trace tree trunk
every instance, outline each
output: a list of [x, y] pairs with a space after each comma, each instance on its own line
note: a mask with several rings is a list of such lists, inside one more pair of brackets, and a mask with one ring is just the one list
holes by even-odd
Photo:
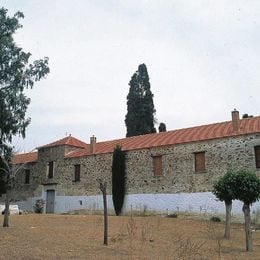
[[225, 202], [226, 214], [225, 230], [224, 238], [228, 239], [230, 238], [230, 234], [231, 218], [232, 202], [232, 201], [230, 202]]
[[9, 213], [10, 197], [10, 190], [8, 189], [6, 189], [5, 207], [4, 219], [3, 223], [3, 227], [9, 227]]
[[244, 204], [243, 207], [244, 216], [245, 220], [245, 226], [246, 242], [246, 251], [253, 251], [252, 235], [251, 228], [251, 224], [250, 209], [250, 205]]

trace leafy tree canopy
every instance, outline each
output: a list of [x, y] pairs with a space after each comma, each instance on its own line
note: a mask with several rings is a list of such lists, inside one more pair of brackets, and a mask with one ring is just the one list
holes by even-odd
[[241, 170], [237, 171], [229, 171], [223, 176], [214, 184], [213, 190], [213, 194], [221, 201], [230, 202], [235, 199], [243, 201], [245, 204], [249, 205], [257, 201], [260, 197], [260, 179], [256, 175], [256, 174], [247, 170]]
[[213, 193], [220, 201], [224, 201], [228, 203], [231, 203], [236, 197], [234, 190], [235, 183], [236, 177], [236, 173], [232, 171], [229, 171], [223, 176], [214, 184], [213, 189]]
[[13, 135], [19, 135], [25, 138], [25, 131], [30, 122], [30, 118], [25, 117], [27, 108], [30, 103], [30, 99], [24, 93], [25, 89], [32, 88], [35, 82], [38, 81], [44, 77], [49, 73], [48, 58], [39, 59], [29, 63], [30, 54], [23, 51], [21, 47], [18, 47], [13, 38], [14, 33], [20, 28], [22, 27], [19, 20], [25, 17], [22, 12], [18, 12], [11, 17], [7, 15], [8, 10], [4, 8], [0, 8], [0, 123], [0, 155], [6, 154], [4, 150], [8, 143], [11, 143]]
[[236, 173], [235, 185], [235, 189], [234, 190], [236, 199], [243, 201], [245, 204], [249, 205], [259, 200], [260, 196], [260, 180], [256, 175], [255, 173], [245, 170], [241, 170]]

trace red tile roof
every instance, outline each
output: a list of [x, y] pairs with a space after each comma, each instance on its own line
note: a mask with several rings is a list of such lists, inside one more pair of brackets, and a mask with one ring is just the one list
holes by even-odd
[[[171, 131], [152, 134], [143, 135], [121, 139], [114, 140], [110, 141], [100, 142], [96, 144], [95, 154], [109, 153], [113, 151], [115, 145], [120, 144], [123, 150], [127, 151], [132, 150], [142, 149], [163, 146], [192, 142], [228, 137], [235, 136], [251, 134], [256, 133], [260, 133], [260, 116], [251, 118], [241, 119], [239, 122], [240, 126], [239, 131], [235, 132], [233, 130], [232, 121], [225, 122], [206, 125], [182, 129]], [[71, 152], [66, 155], [65, 158], [81, 157], [90, 155], [90, 150], [88, 146], [84, 149], [80, 149]]]
[[[249, 134], [260, 133], [260, 116], [249, 118], [239, 120], [239, 131], [233, 132], [232, 121], [225, 122], [206, 125], [188, 128], [165, 132], [143, 135], [108, 141], [96, 143], [95, 154], [111, 153], [117, 144], [121, 145], [122, 149], [126, 151], [165, 146], [200, 141], [222, 138]], [[67, 145], [80, 148], [67, 154], [65, 158], [83, 157], [90, 155], [90, 145], [83, 142], [71, 136], [69, 136], [52, 143], [39, 147], [38, 149], [63, 145]], [[37, 151], [32, 153], [28, 153], [15, 155], [12, 161], [14, 164], [34, 162], [37, 161]]]
[[13, 156], [12, 160], [12, 164], [22, 164], [36, 162], [38, 157], [38, 152], [32, 152], [30, 153], [18, 154], [14, 156]]
[[66, 145], [81, 148], [85, 148], [89, 145], [80, 140], [69, 135], [69, 136], [56, 141], [43, 146], [36, 148], [38, 149], [50, 147], [52, 147]]
[[[60, 146], [65, 145], [71, 146], [79, 148], [87, 148], [88, 146], [89, 145], [71, 136], [67, 136], [69, 137], [66, 137], [51, 143], [37, 148], [38, 149], [52, 147]], [[36, 152], [34, 152], [32, 153], [18, 154], [13, 157], [12, 159], [12, 163], [14, 164], [18, 164], [29, 163], [37, 161], [38, 153]]]

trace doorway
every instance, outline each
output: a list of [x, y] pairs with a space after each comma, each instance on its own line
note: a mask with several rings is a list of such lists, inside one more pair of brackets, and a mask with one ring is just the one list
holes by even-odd
[[55, 190], [47, 190], [46, 199], [46, 213], [54, 213], [54, 209], [55, 195]]

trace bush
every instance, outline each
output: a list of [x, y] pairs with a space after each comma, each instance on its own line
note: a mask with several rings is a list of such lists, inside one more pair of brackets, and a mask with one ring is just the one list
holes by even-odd
[[167, 215], [168, 218], [177, 218], [179, 216], [175, 213]]
[[36, 200], [36, 202], [34, 208], [34, 212], [39, 214], [43, 213], [44, 205], [45, 205], [45, 201], [43, 199], [40, 199]]
[[210, 221], [215, 222], [221, 222], [221, 221], [220, 217], [216, 216], [212, 216], [210, 219]]

